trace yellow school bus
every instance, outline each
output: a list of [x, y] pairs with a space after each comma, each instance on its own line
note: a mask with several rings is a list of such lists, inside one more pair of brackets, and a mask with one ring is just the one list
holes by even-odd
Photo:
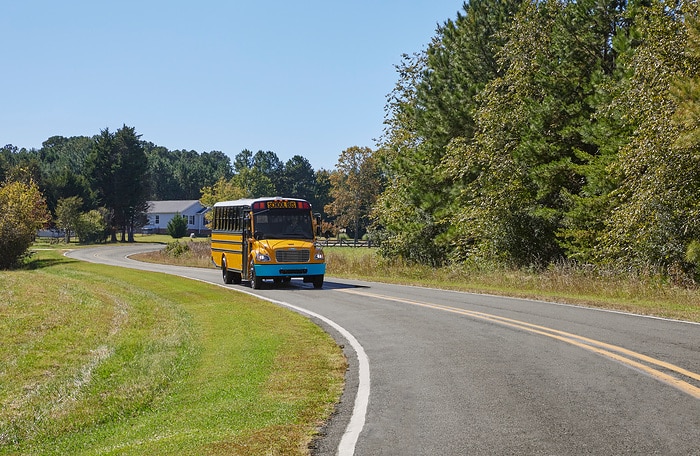
[[322, 249], [316, 242], [316, 236], [320, 229], [320, 217], [314, 217], [310, 203], [302, 199], [293, 198], [272, 197], [268, 198], [244, 199], [216, 203], [213, 208], [211, 247], [212, 262], [221, 269], [224, 283], [240, 283], [244, 280], [248, 280], [253, 288], [257, 289], [261, 287], [264, 280], [273, 280], [276, 284], [288, 282], [293, 278], [303, 278], [304, 282], [311, 282], [315, 288], [322, 288], [325, 274], [325, 257]]

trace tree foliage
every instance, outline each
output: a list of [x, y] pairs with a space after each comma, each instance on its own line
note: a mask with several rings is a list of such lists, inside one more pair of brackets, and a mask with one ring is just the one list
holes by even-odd
[[71, 232], [75, 230], [78, 224], [83, 204], [82, 198], [73, 196], [75, 197], [62, 198], [58, 201], [56, 209], [56, 223], [58, 227], [64, 230], [65, 234], [65, 242], [69, 244], [70, 240]]
[[87, 159], [86, 167], [89, 172], [91, 184], [96, 193], [98, 202], [111, 212], [112, 240], [116, 242], [116, 235], [117, 229], [121, 234], [121, 241], [134, 242], [134, 228], [147, 209], [147, 202], [148, 190], [146, 177], [148, 172], [147, 166], [148, 160], [138, 136], [133, 128], [125, 125], [113, 134], [107, 129], [103, 130], [97, 139]]
[[591, 102], [595, 93], [594, 81], [611, 72], [612, 51], [609, 42], [621, 15], [618, 2], [581, 1], [569, 4], [555, 1], [524, 4], [507, 33], [508, 38], [499, 57], [503, 74], [490, 82], [479, 95], [480, 107], [476, 114], [476, 132], [472, 142], [463, 145], [454, 144], [443, 163], [447, 173], [460, 191], [455, 216], [464, 222], [455, 228], [453, 240], [459, 245], [461, 254], [476, 253], [518, 264], [545, 263], [565, 255], [558, 235], [571, 204], [571, 195], [579, 195], [585, 182], [584, 167], [586, 161], [598, 155], [598, 150], [581, 129], [595, 113], [595, 107]]
[[80, 214], [75, 228], [76, 234], [82, 244], [104, 243], [107, 239], [108, 235], [108, 222], [109, 214], [107, 210], [103, 208], [101, 210], [95, 209]]
[[620, 175], [620, 184], [612, 193], [615, 199], [615, 206], [605, 223], [607, 229], [602, 242], [601, 259], [618, 259], [631, 264], [658, 264], [682, 267], [688, 247], [694, 239], [700, 239], [700, 200], [700, 161], [697, 144], [692, 139], [697, 126], [688, 121], [693, 109], [693, 94], [681, 89], [691, 87], [700, 71], [700, 56], [690, 37], [697, 12], [695, 4], [687, 3], [680, 8], [675, 3], [657, 2], [646, 8], [645, 14], [638, 17], [640, 43], [635, 52], [624, 64], [629, 67], [632, 74], [614, 101], [629, 109], [629, 120], [635, 127], [629, 143], [620, 149], [618, 158], [612, 171]]
[[627, 265], [661, 264], [677, 269], [685, 269], [700, 236], [698, 225], [700, 185], [698, 121], [700, 117], [700, 40], [698, 36], [697, 3], [656, 0], [561, 0], [499, 2], [486, 0], [468, 2], [456, 19], [441, 26], [426, 51], [405, 57], [398, 69], [399, 80], [387, 103], [386, 131], [377, 155], [384, 166], [388, 182], [374, 209], [374, 225], [382, 231], [382, 252], [436, 265], [449, 261], [495, 261], [518, 265], [543, 265], [566, 258], [586, 262], [621, 262]]
[[239, 187], [231, 180], [227, 180], [222, 177], [213, 186], [205, 186], [201, 191], [201, 196], [199, 200], [202, 205], [208, 207], [213, 207], [216, 202], [223, 201], [227, 201], [234, 200], [246, 197], [246, 193], [245, 190]]
[[382, 182], [380, 170], [371, 148], [353, 146], [343, 151], [338, 160], [335, 171], [330, 174], [331, 196], [333, 200], [325, 209], [330, 215], [335, 216], [337, 225], [351, 227], [356, 242], [359, 238], [360, 232], [365, 230], [369, 223], [369, 215], [377, 196], [381, 191]]
[[32, 181], [25, 182], [19, 181], [7, 181], [0, 186], [0, 269], [5, 269], [16, 266], [25, 255], [35, 238], [37, 231], [49, 222], [49, 215], [45, 201], [36, 183]]
[[[232, 159], [220, 151], [200, 152], [189, 150], [173, 150], [142, 140], [132, 127], [125, 126], [115, 132], [106, 129], [97, 135], [72, 137], [52, 136], [43, 143], [40, 149], [21, 149], [10, 144], [0, 148], [0, 180], [34, 180], [45, 196], [50, 211], [56, 216], [58, 201], [79, 197], [83, 202], [81, 217], [94, 209], [102, 213], [106, 208], [108, 231], [114, 241], [119, 231], [123, 239], [133, 239], [133, 231], [143, 220], [140, 214], [146, 208], [137, 200], [180, 200], [201, 199], [205, 205], [213, 205], [216, 201], [261, 196], [298, 196], [309, 200], [316, 210], [322, 210], [329, 201], [329, 172], [324, 170], [315, 171], [306, 158], [297, 154], [284, 164], [274, 152], [260, 150], [255, 153], [245, 148]], [[56, 223], [61, 224], [57, 216]]]
[[233, 161], [235, 170], [232, 177], [227, 179], [220, 178], [215, 184], [202, 187], [200, 200], [202, 204], [210, 206], [219, 201], [243, 198], [252, 198], [268, 196], [277, 196], [301, 198], [309, 200], [314, 207], [322, 207], [327, 198], [327, 193], [319, 195], [319, 189], [328, 188], [327, 180], [322, 179], [325, 175], [323, 171], [315, 172], [308, 160], [300, 155], [295, 155], [284, 164], [273, 151], [259, 151], [255, 154], [249, 150], [245, 149], [234, 157]]
[[437, 34], [426, 51], [404, 56], [402, 64], [397, 67], [400, 78], [388, 100], [385, 134], [380, 144], [380, 160], [384, 164], [388, 181], [386, 193], [380, 197], [374, 212], [374, 224], [384, 232], [382, 250], [391, 255], [401, 255], [413, 260], [435, 264], [442, 264], [452, 249], [450, 238], [452, 204], [455, 190], [450, 177], [440, 170], [449, 143], [458, 138], [472, 139], [475, 123], [474, 115], [478, 105], [477, 96], [489, 82], [500, 74], [497, 56], [504, 44], [503, 32], [522, 1], [475, 0], [464, 4], [463, 10], [454, 21], [449, 20], [437, 30]]
[[180, 214], [176, 213], [170, 221], [168, 222], [166, 230], [167, 234], [168, 234], [175, 239], [181, 238], [187, 235], [187, 217]]

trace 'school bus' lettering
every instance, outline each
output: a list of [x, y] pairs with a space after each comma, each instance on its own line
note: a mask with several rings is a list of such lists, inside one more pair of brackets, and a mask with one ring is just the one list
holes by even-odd
[[211, 250], [212, 260], [222, 271], [224, 283], [239, 283], [243, 280], [250, 280], [252, 288], [259, 288], [264, 280], [271, 279], [276, 283], [285, 283], [296, 277], [300, 277], [306, 282], [312, 282], [315, 288], [322, 288], [325, 271], [325, 259], [323, 251], [315, 242], [316, 233], [319, 229], [320, 219], [315, 219], [311, 211], [311, 205], [305, 200], [290, 198], [256, 198], [215, 203], [213, 211]]
[[266, 203], [266, 207], [269, 209], [296, 209], [297, 206], [295, 201], [270, 201]]

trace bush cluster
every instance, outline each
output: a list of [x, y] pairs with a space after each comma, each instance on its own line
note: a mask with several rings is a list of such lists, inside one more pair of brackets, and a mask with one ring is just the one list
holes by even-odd
[[24, 257], [35, 238], [37, 231], [49, 221], [50, 217], [45, 202], [37, 185], [31, 181], [27, 183], [17, 181], [15, 182], [8, 182], [0, 186], [0, 269], [6, 269], [18, 265]]
[[190, 251], [190, 246], [186, 243], [181, 243], [178, 241], [174, 241], [167, 244], [165, 248], [165, 252], [169, 255], [174, 257], [178, 257]]

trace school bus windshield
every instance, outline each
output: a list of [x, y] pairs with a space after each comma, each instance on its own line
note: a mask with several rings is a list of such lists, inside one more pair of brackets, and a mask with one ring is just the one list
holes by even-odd
[[270, 209], [254, 213], [253, 226], [255, 239], [313, 239], [313, 226], [310, 212], [306, 210], [274, 209]]

